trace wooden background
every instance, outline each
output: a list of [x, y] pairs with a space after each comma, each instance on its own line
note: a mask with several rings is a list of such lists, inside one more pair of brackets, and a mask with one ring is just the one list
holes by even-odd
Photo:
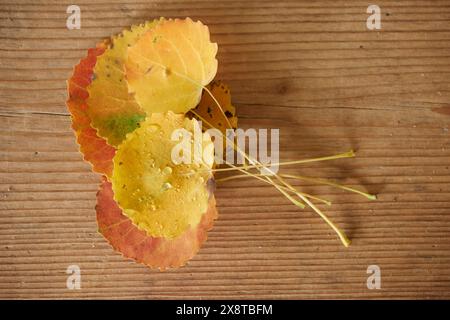
[[[368, 1], [246, 1], [242, 0], [96, 1], [60, 1], [0, 0], [0, 298], [373, 298], [450, 298], [450, 5], [450, 1], [375, 1], [382, 9], [382, 30], [366, 30]], [[160, 16], [197, 18], [209, 25], [213, 40], [219, 43], [219, 77], [230, 84], [242, 127], [280, 128], [282, 161], [344, 152], [351, 148], [358, 150], [358, 158], [286, 168], [285, 172], [332, 178], [354, 186], [363, 186], [380, 198], [375, 202], [330, 188], [305, 185], [303, 189], [333, 200], [333, 207], [323, 209], [353, 238], [353, 245], [345, 250], [325, 223], [309, 210], [299, 211], [270, 186], [250, 179], [219, 184], [217, 195], [220, 217], [201, 252], [185, 268], [161, 273], [124, 259], [112, 250], [96, 231], [95, 196], [100, 177], [92, 173], [78, 152], [66, 107], [66, 81], [74, 66], [90, 46], [127, 26]], [[78, 4], [82, 11], [82, 30], [66, 30], [66, 9], [69, 4]], [[82, 275], [82, 290], [67, 290], [65, 269], [72, 264], [80, 265]], [[368, 290], [366, 269], [372, 263], [381, 267], [382, 290]]]

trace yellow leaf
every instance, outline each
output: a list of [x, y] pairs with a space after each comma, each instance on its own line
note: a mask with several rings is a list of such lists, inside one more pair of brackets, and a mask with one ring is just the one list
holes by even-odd
[[207, 85], [214, 77], [217, 71], [217, 61], [215, 57], [217, 52], [217, 44], [210, 41], [209, 29], [199, 21], [195, 22], [189, 18], [185, 19], [164, 20], [146, 33], [132, 46], [128, 50], [128, 57], [125, 64], [126, 74], [130, 92], [134, 94], [136, 100], [146, 113], [172, 111], [176, 113], [185, 113], [197, 105], [200, 100], [203, 86]]
[[145, 113], [136, 102], [133, 96], [129, 94], [127, 84], [125, 80], [124, 65], [127, 55], [127, 49], [131, 46], [146, 32], [162, 21], [161, 19], [134, 26], [118, 35], [113, 38], [109, 47], [98, 59], [94, 69], [93, 80], [87, 89], [89, 96], [87, 100], [88, 107], [87, 112], [92, 122], [92, 126], [97, 129], [98, 135], [106, 139], [109, 144], [113, 146], [117, 146], [124, 139], [126, 134], [136, 129], [138, 123], [145, 118]]
[[[175, 238], [183, 233], [190, 227], [195, 227], [200, 221], [203, 213], [207, 211], [209, 194], [207, 187], [208, 180], [212, 177], [210, 169], [212, 165], [214, 154], [213, 143], [210, 136], [199, 129], [198, 121], [194, 119], [190, 120], [182, 115], [170, 112], [163, 114], [154, 113], [144, 121], [140, 123], [140, 127], [128, 135], [126, 139], [119, 147], [114, 158], [114, 167], [111, 181], [116, 201], [123, 211], [139, 229], [143, 230], [150, 236], [154, 237]], [[191, 149], [191, 139], [195, 133], [199, 134], [200, 139], [194, 139], [194, 143], [201, 147], [205, 155], [200, 159], [204, 161], [188, 164], [182, 163], [176, 164], [171, 153], [174, 148], [182, 142], [171, 140], [176, 129], [184, 129]], [[175, 137], [178, 138], [180, 132], [176, 132]]]

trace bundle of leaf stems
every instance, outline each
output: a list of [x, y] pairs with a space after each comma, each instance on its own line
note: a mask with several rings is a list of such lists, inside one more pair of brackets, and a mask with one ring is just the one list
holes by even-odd
[[[234, 150], [242, 155], [248, 163], [241, 166], [236, 166], [230, 163], [225, 163], [230, 167], [222, 168], [206, 169], [214, 172], [237, 171], [243, 173], [216, 180], [218, 182], [223, 182], [235, 179], [239, 179], [251, 177], [269, 184], [276, 188], [279, 192], [295, 205], [303, 210], [307, 205], [320, 216], [335, 232], [344, 246], [348, 247], [351, 243], [345, 232], [338, 228], [312, 201], [313, 200], [330, 205], [330, 201], [299, 191], [290, 184], [286, 179], [301, 180], [335, 187], [347, 191], [356, 193], [365, 197], [371, 200], [375, 200], [377, 196], [346, 186], [344, 186], [328, 180], [297, 175], [283, 174], [278, 174], [274, 172], [268, 167], [257, 160], [252, 158], [246, 153], [238, 147], [236, 143], [225, 136], [226, 141], [233, 146]], [[344, 153], [316, 158], [274, 163], [270, 164], [273, 165], [285, 166], [323, 161], [345, 158], [355, 157], [355, 151], [351, 150]], [[171, 73], [181, 77], [205, 90], [211, 97], [226, 121], [229, 128], [233, 128], [221, 105], [208, 88], [198, 83], [189, 77], [178, 72], [171, 71]], [[217, 129], [209, 122], [193, 110], [189, 111], [209, 127]], [[250, 169], [263, 169], [267, 174], [259, 174], [251, 172]], [[156, 65], [167, 70], [165, 66], [155, 62]]]

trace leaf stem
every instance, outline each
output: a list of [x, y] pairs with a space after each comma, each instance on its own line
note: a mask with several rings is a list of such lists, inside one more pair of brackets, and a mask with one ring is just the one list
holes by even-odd
[[[274, 163], [271, 163], [271, 166], [279, 165], [280, 166], [284, 166], [291, 165], [308, 163], [322, 161], [332, 160], [342, 158], [349, 158], [355, 156], [354, 150], [350, 150], [350, 151], [336, 155], [320, 157], [316, 158], [299, 160], [290, 161]], [[241, 169], [246, 169], [244, 170], [255, 168], [266, 168], [266, 165], [262, 164], [255, 164], [253, 165], [235, 166], [228, 168], [223, 168], [213, 169], [214, 172], [220, 172], [233, 171]]]
[[353, 188], [330, 181], [325, 179], [315, 178], [297, 175], [283, 174], [280, 176], [287, 178], [295, 179], [313, 182], [321, 184], [323, 184], [336, 187], [347, 191], [356, 193], [361, 195], [365, 197], [370, 200], [376, 200], [377, 196]]
[[337, 227], [327, 216], [310, 201], [305, 197], [301, 196], [303, 201], [311, 207], [318, 215], [322, 217], [323, 220], [327, 222], [327, 223], [337, 234], [342, 243], [345, 247], [350, 247], [348, 246], [352, 243], [351, 242], [344, 232]]
[[[237, 170], [254, 177], [256, 176], [247, 171], [249, 168], [265, 168], [270, 172], [288, 189], [293, 192], [308, 205], [331, 226], [338, 235], [342, 243], [347, 247], [350, 245], [350, 241], [345, 234], [334, 225], [305, 195], [300, 193], [282, 178], [264, 165], [255, 160], [251, 159], [244, 151], [240, 150], [233, 140], [233, 148], [237, 151], [244, 155], [244, 157], [253, 165], [240, 167], [229, 164], [231, 168], [212, 169], [212, 171], [218, 172], [221, 171], [232, 171]], [[345, 153], [333, 156], [323, 157], [319, 158], [296, 161], [283, 162], [276, 164], [270, 164], [273, 165], [290, 165], [310, 162], [321, 161], [343, 158], [354, 157], [355, 155], [353, 151], [350, 151]], [[185, 75], [175, 71], [172, 72], [206, 90], [212, 98], [226, 119], [231, 129], [232, 127], [228, 119], [225, 115], [223, 109], [218, 101], [217, 101], [208, 88]], [[279, 185], [273, 182], [271, 178], [265, 175], [265, 180], [276, 188], [292, 202], [297, 206], [304, 207], [302, 203], [294, 199]], [[166, 66], [156, 62], [154, 63], [167, 70]], [[209, 123], [205, 119], [201, 119], [206, 123]], [[211, 124], [208, 125], [214, 128]], [[193, 112], [198, 116], [200, 115]]]

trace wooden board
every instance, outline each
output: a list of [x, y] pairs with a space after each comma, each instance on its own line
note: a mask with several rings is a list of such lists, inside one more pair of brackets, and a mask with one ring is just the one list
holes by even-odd
[[[97, 1], [77, 0], [82, 18], [81, 30], [67, 30], [66, 23], [68, 1], [0, 0], [0, 298], [380, 298], [450, 298], [450, 0], [375, 1], [381, 8], [382, 30], [366, 29], [368, 1], [247, 1], [239, 0]], [[66, 106], [66, 81], [74, 66], [90, 46], [127, 26], [160, 16], [197, 18], [209, 25], [213, 40], [219, 44], [219, 77], [230, 85], [242, 127], [280, 128], [282, 161], [339, 153], [353, 148], [359, 152], [357, 158], [284, 168], [283, 172], [331, 178], [378, 194], [379, 200], [374, 202], [332, 188], [305, 183], [301, 189], [334, 201], [332, 208], [321, 207], [354, 241], [349, 249], [344, 248], [327, 225], [310, 210], [299, 211], [270, 186], [250, 179], [223, 183], [218, 186], [216, 195], [221, 216], [200, 253], [185, 268], [161, 273], [124, 259], [113, 251], [97, 231], [94, 207], [100, 177], [93, 173], [77, 151]], [[68, 290], [66, 268], [73, 263], [81, 267], [81, 290]], [[369, 290], [366, 285], [368, 265], [378, 265], [381, 270], [381, 290]]]

